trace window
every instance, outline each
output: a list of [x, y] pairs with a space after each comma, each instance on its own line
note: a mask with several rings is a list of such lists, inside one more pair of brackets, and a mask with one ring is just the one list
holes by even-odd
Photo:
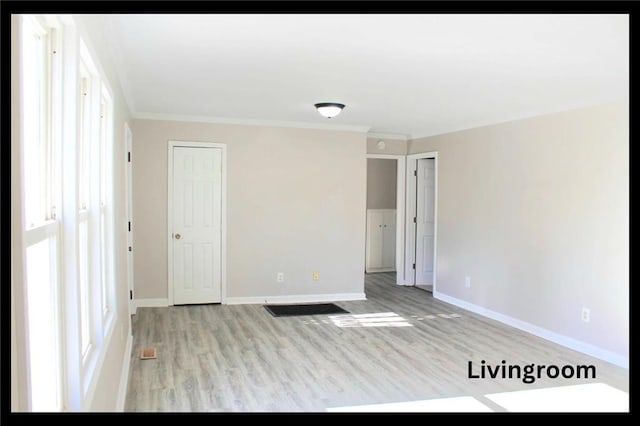
[[[51, 15], [41, 16], [21, 15], [20, 20], [20, 68], [21, 131], [20, 150], [22, 162], [21, 176], [27, 323], [27, 366], [29, 405], [30, 411], [82, 410], [92, 395], [107, 345], [113, 331], [117, 309], [115, 296], [113, 202], [113, 99], [108, 86], [83, 40], [72, 31], [64, 34], [64, 45], [70, 52], [61, 52], [63, 32], [72, 21]], [[61, 315], [71, 310], [72, 315]]]
[[58, 411], [63, 408], [62, 395], [61, 325], [59, 306], [60, 224], [56, 216], [56, 206], [60, 200], [59, 155], [59, 139], [56, 135], [58, 113], [53, 106], [55, 102], [56, 86], [59, 82], [53, 75], [58, 75], [56, 55], [57, 33], [35, 17], [25, 15], [21, 22], [21, 74], [22, 124], [23, 193], [25, 251], [28, 360], [30, 410], [35, 411]]
[[91, 107], [92, 101], [91, 78], [87, 65], [81, 58], [79, 70], [78, 135], [77, 160], [78, 158], [77, 177], [78, 210], [77, 214], [78, 232], [77, 252], [78, 260], [78, 276], [80, 299], [81, 351], [84, 363], [87, 359], [91, 348], [91, 327], [92, 323], [90, 314], [91, 296], [91, 270], [89, 212], [90, 205], [91, 169], [90, 158], [92, 144]]
[[49, 47], [51, 35], [40, 24], [35, 18], [25, 18], [22, 37], [23, 63], [25, 70], [23, 78], [23, 111], [25, 123], [24, 130], [24, 151], [33, 154], [24, 156], [25, 198], [25, 216], [27, 228], [31, 229], [41, 225], [52, 217], [54, 206], [52, 202], [52, 191], [50, 175], [53, 169], [52, 146], [53, 142], [50, 136], [50, 105], [49, 98], [51, 82]]
[[110, 208], [112, 204], [111, 178], [113, 174], [112, 159], [113, 146], [112, 141], [113, 134], [112, 107], [111, 97], [107, 88], [103, 84], [100, 101], [100, 127], [99, 150], [99, 213], [100, 233], [99, 237], [100, 243], [100, 270], [101, 296], [103, 320], [105, 324], [104, 331], [107, 331], [109, 321], [111, 317], [115, 295], [115, 288], [113, 274], [112, 258], [110, 254], [112, 250], [112, 233]]

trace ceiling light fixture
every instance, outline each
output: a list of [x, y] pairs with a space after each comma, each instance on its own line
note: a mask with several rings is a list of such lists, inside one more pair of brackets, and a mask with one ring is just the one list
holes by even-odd
[[340, 103], [329, 102], [327, 103], [318, 103], [314, 105], [318, 111], [321, 115], [327, 118], [331, 118], [337, 116], [341, 112], [345, 105]]

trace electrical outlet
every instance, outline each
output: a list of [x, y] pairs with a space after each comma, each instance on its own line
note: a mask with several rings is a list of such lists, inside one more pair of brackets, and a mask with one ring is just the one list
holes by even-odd
[[470, 276], [466, 276], [465, 279], [465, 286], [466, 288], [470, 288], [471, 286], [471, 280]]
[[590, 309], [583, 307], [582, 312], [582, 320], [585, 322], [590, 322]]
[[283, 272], [279, 272], [278, 274], [277, 272], [277, 282], [284, 282], [284, 274]]
[[313, 275], [313, 279], [314, 281], [318, 281], [320, 278], [320, 273], [318, 272], [314, 272]]

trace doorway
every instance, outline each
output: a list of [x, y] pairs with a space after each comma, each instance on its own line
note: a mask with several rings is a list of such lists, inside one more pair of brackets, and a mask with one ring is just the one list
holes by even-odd
[[437, 249], [437, 152], [409, 155], [407, 159], [407, 224], [407, 253], [409, 253], [406, 267], [413, 272], [411, 284], [420, 289], [435, 293], [437, 277], [436, 269]]
[[404, 276], [404, 237], [405, 183], [405, 155], [389, 155], [367, 154], [367, 184], [365, 270], [366, 274], [385, 273], [394, 275], [393, 281], [397, 284], [403, 284]]
[[169, 141], [168, 204], [168, 261], [169, 300], [172, 305], [216, 303], [223, 303], [224, 264], [224, 254], [226, 179], [226, 145], [220, 144], [194, 142]]

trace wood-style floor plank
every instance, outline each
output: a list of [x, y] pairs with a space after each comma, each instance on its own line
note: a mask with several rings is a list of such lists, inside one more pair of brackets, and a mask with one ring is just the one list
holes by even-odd
[[[484, 396], [491, 393], [600, 382], [628, 392], [629, 379], [627, 370], [565, 348], [537, 337], [434, 299], [430, 293], [416, 288], [395, 286], [393, 273], [367, 274], [365, 288], [368, 300], [336, 303], [351, 314], [273, 318], [261, 305], [199, 305], [162, 308], [139, 308], [133, 323], [134, 339], [125, 411], [161, 412], [178, 411], [321, 412], [331, 408], [465, 396], [472, 396], [497, 412], [504, 410]], [[510, 364], [591, 364], [596, 366], [596, 380], [544, 378], [528, 385], [517, 379], [468, 379], [468, 362], [498, 365], [504, 359]], [[158, 359], [140, 361], [139, 354], [142, 347], [157, 347]]]

